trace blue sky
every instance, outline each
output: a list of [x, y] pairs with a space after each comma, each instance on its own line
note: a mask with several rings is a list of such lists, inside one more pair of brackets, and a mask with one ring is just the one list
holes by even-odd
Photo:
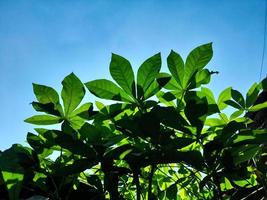
[[[9, 1], [0, 1], [0, 95], [1, 113], [0, 117], [1, 131], [0, 150], [6, 149], [13, 143], [24, 143], [27, 133], [35, 127], [22, 121], [35, 113], [30, 104], [34, 99], [31, 82], [52, 86], [60, 91], [61, 87], [60, 83], [65, 76], [73, 72], [84, 82], [99, 78], [110, 78], [108, 70], [111, 52], [119, 54], [130, 60], [135, 70], [147, 58], [158, 52], [162, 52], [162, 56], [164, 61], [171, 49], [178, 51], [184, 58], [195, 46], [213, 41], [214, 57], [207, 67], [212, 70], [218, 70], [221, 74], [214, 76], [209, 87], [217, 94], [226, 87], [232, 86], [242, 92], [246, 91], [252, 83], [259, 80], [259, 75], [263, 43], [264, 15], [264, 0], [223, 0], [219, 1], [209, 0], [171, 0], [165, 1], [161, 0], [129, 0], [99, 1], [88, 0], [81, 1], [77, 0], [59, 1], [45, 0], [41, 1], [29, 0], [13, 0]], [[87, 100], [94, 101], [94, 97], [87, 92]], [[263, 77], [267, 74], [266, 63], [264, 61]], [[166, 70], [166, 62], [163, 63], [163, 70]]]

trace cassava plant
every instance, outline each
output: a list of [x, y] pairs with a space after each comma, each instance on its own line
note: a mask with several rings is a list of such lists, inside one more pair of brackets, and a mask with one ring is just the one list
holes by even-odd
[[[238, 91], [229, 87], [222, 91], [217, 99], [209, 88], [203, 86], [210, 82], [212, 74], [216, 73], [205, 68], [211, 59], [213, 54], [211, 43], [200, 46], [191, 51], [185, 61], [175, 51], [171, 51], [167, 59], [168, 73], [160, 72], [162, 61], [159, 53], [147, 59], [139, 68], [136, 77], [128, 60], [116, 54], [112, 54], [109, 70], [114, 81], [99, 79], [87, 82], [83, 84], [75, 74], [71, 73], [62, 82], [61, 96], [52, 87], [33, 83], [33, 91], [37, 99], [31, 103], [33, 107], [39, 114], [26, 119], [25, 122], [38, 125], [34, 133], [27, 133], [27, 141], [30, 147], [15, 144], [10, 148], [0, 153], [0, 198], [14, 200], [31, 198], [40, 199], [44, 197], [54, 200], [88, 199], [95, 200], [107, 199], [116, 200], [130, 199], [143, 200], [165, 199], [174, 200], [214, 199], [218, 200], [263, 199], [267, 196], [266, 162], [267, 158], [267, 133], [264, 125], [255, 126], [257, 112], [266, 112], [267, 104], [266, 100], [256, 101], [259, 94], [267, 89], [267, 79], [252, 85], [245, 97]], [[95, 104], [89, 102], [81, 104], [86, 92], [85, 88], [99, 99]], [[110, 100], [108, 104], [102, 104], [101, 99]], [[226, 106], [233, 108], [225, 111]]]

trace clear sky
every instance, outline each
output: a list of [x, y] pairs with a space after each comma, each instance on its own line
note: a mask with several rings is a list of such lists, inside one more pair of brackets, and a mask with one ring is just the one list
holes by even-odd
[[[135, 70], [147, 58], [158, 52], [162, 52], [163, 61], [163, 70], [166, 69], [166, 58], [171, 49], [177, 51], [185, 58], [189, 51], [201, 44], [213, 42], [214, 56], [208, 68], [212, 70], [217, 70], [221, 74], [214, 76], [209, 87], [217, 93], [230, 85], [244, 93], [252, 83], [259, 80], [259, 75], [263, 42], [264, 20], [264, 0], [165, 0], [108, 0], [102, 1], [86, 0], [82, 1], [76, 0], [58, 1], [48, 0], [39, 1], [31, 0], [1, 0], [0, 5], [0, 102], [1, 107], [0, 122], [1, 126], [0, 133], [0, 150], [6, 149], [13, 143], [24, 143], [27, 132], [33, 130], [34, 126], [23, 122], [25, 118], [35, 114], [30, 104], [34, 99], [31, 82], [48, 85], [60, 90], [62, 79], [72, 71], [84, 82], [99, 78], [110, 78], [108, 69], [110, 58], [112, 52], [122, 55], [130, 60]], [[94, 101], [94, 97], [87, 92], [87, 100]], [[267, 74], [266, 61], [263, 70], [263, 77]]]

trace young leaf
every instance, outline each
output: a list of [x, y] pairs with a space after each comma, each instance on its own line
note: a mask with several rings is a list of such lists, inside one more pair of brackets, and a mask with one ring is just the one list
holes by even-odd
[[167, 61], [168, 67], [171, 73], [179, 85], [182, 87], [183, 85], [184, 69], [184, 64], [183, 60], [179, 54], [172, 50], [167, 59]]
[[144, 94], [148, 88], [156, 78], [160, 70], [161, 66], [161, 57], [160, 53], [157, 54], [149, 58], [142, 64], [138, 70], [137, 77], [137, 91], [138, 97], [139, 99], [143, 97]]
[[25, 122], [37, 125], [50, 125], [59, 123], [63, 121], [63, 119], [61, 117], [49, 115], [36, 115], [34, 116], [33, 116], [24, 120]]
[[218, 98], [217, 104], [220, 110], [222, 110], [226, 108], [227, 106], [228, 105], [224, 103], [226, 102], [224, 101], [232, 99], [231, 98], [231, 89], [233, 88], [229, 87], [227, 88], [221, 92]]
[[186, 60], [185, 67], [183, 84], [184, 88], [186, 88], [189, 80], [190, 80], [191, 77], [196, 71], [205, 67], [211, 59], [213, 54], [212, 47], [212, 43], [208, 43], [200, 46], [191, 51]]
[[85, 83], [86, 87], [88, 88], [91, 93], [100, 98], [106, 99], [109, 100], [113, 100], [129, 102], [133, 102], [133, 100], [120, 88], [117, 85], [110, 81], [105, 79], [99, 79], [97, 80], [96, 80]]
[[110, 73], [112, 77], [121, 87], [124, 91], [133, 97], [137, 96], [136, 95], [134, 77], [134, 73], [130, 63], [128, 60], [118, 55], [114, 54], [112, 54], [112, 56], [110, 66]]
[[61, 94], [62, 99], [63, 99], [65, 114], [65, 116], [67, 116], [79, 105], [83, 98], [85, 94], [85, 90], [83, 85], [82, 83], [77, 76], [73, 73], [72, 73], [67, 76], [67, 78], [66, 76], [62, 82], [63, 88]]

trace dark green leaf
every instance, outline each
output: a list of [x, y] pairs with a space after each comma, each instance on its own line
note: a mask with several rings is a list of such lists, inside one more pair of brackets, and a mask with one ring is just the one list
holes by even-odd
[[176, 184], [175, 183], [173, 184], [167, 188], [166, 193], [166, 197], [170, 200], [176, 200], [177, 198], [178, 192]]
[[231, 95], [234, 100], [243, 108], [245, 108], [245, 101], [242, 95], [239, 91], [232, 89], [231, 91]]

